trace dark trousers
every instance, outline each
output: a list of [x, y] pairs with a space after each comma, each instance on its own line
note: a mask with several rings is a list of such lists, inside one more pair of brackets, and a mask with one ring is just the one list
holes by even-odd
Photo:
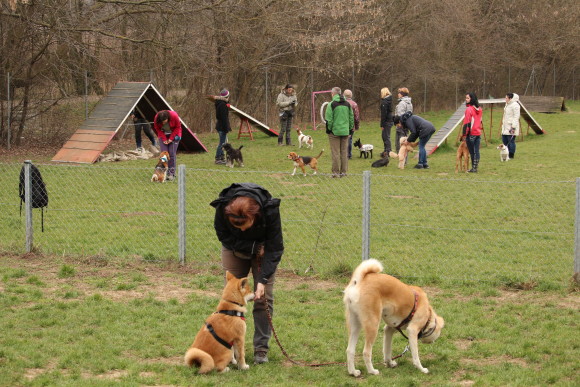
[[[222, 246], [221, 256], [223, 269], [228, 271], [238, 278], [243, 278], [248, 276], [251, 270], [255, 291], [260, 274], [260, 265], [257, 259], [247, 259], [236, 256], [234, 252]], [[254, 301], [253, 310], [254, 330], [255, 328], [253, 341], [254, 351], [268, 351], [269, 347], [269, 340], [271, 336], [271, 330], [266, 309], [266, 305], [264, 298]], [[268, 282], [265, 286], [265, 298], [267, 301], [271, 316], [273, 317], [273, 287], [275, 279], [275, 274], [270, 277]]]
[[383, 127], [382, 132], [382, 139], [384, 146], [384, 151], [387, 155], [392, 151], [391, 136], [391, 129], [393, 125], [393, 122], [387, 122], [385, 127]]
[[151, 127], [147, 121], [143, 119], [140, 119], [134, 122], [135, 130], [135, 139], [137, 148], [142, 148], [142, 132], [146, 133], [145, 134], [151, 142], [154, 147], [156, 144], [155, 137], [151, 129]]
[[509, 154], [514, 155], [516, 150], [516, 136], [512, 135], [502, 135], [502, 141], [503, 143], [508, 149]]
[[481, 136], [476, 136], [470, 135], [466, 137], [466, 144], [468, 148], [471, 158], [472, 162], [472, 166], [476, 166], [479, 162], [480, 158], [480, 149], [479, 151]]
[[160, 152], [167, 151], [169, 154], [170, 159], [168, 163], [168, 171], [167, 175], [170, 176], [174, 176], [175, 174], [176, 158], [176, 154], [178, 147], [178, 145], [179, 141], [174, 141], [168, 144], [164, 144], [163, 141], [159, 140], [159, 144]]
[[288, 117], [285, 119], [280, 119], [280, 132], [278, 138], [278, 144], [283, 144], [284, 134], [285, 132], [286, 144], [287, 145], [291, 145], [291, 135], [292, 117]]
[[215, 160], [220, 160], [224, 159], [224, 152], [222, 146], [226, 143], [227, 139], [227, 132], [223, 131], [218, 131], [219, 137], [219, 143], [216, 149]]

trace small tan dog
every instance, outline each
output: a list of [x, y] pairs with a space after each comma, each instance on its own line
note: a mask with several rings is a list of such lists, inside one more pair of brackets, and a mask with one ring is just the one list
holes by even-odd
[[324, 150], [323, 148], [317, 157], [301, 156], [294, 152], [290, 152], [287, 157], [288, 159], [293, 160], [294, 164], [294, 169], [291, 175], [294, 176], [298, 167], [300, 167], [304, 176], [306, 176], [305, 166], [308, 165], [314, 170], [315, 175], [318, 171], [317, 165], [319, 157], [323, 154]]
[[151, 182], [160, 182], [162, 183], [166, 181], [168, 168], [168, 163], [170, 159], [169, 153], [166, 151], [160, 153], [158, 162], [155, 168], [154, 173], [151, 179]]
[[346, 351], [348, 373], [356, 377], [361, 375], [361, 371], [355, 368], [355, 352], [360, 330], [364, 329], [365, 337], [363, 357], [368, 373], [377, 375], [379, 371], [374, 368], [372, 362], [372, 347], [377, 335], [381, 319], [386, 323], [384, 330], [383, 357], [385, 363], [390, 367], [394, 367], [398, 364], [392, 360], [392, 337], [397, 330], [406, 329], [414, 366], [424, 373], [429, 373], [428, 369], [422, 366], [419, 358], [418, 347], [418, 340], [427, 343], [432, 343], [439, 337], [444, 324], [444, 319], [437, 315], [431, 306], [425, 292], [419, 287], [407, 285], [392, 276], [380, 273], [383, 269], [381, 263], [374, 259], [364, 261], [356, 268], [349, 283], [344, 292], [344, 301], [346, 312], [346, 319], [349, 336], [348, 346]]
[[457, 150], [456, 156], [456, 160], [455, 173], [458, 173], [458, 169], [462, 172], [467, 172], [469, 163], [470, 156], [465, 139], [460, 144]]
[[238, 368], [244, 370], [250, 369], [245, 360], [245, 343], [246, 325], [244, 313], [247, 312], [246, 303], [255, 297], [246, 278], [237, 279], [233, 274], [226, 272], [226, 285], [223, 291], [221, 300], [215, 312], [206, 319], [205, 323], [196, 336], [194, 342], [184, 356], [185, 364], [189, 366], [196, 365], [200, 367], [199, 373], [203, 374], [209, 372], [215, 368], [220, 372], [225, 372], [229, 371], [228, 363], [238, 364]]
[[397, 157], [399, 161], [398, 164], [398, 168], [400, 169], [404, 169], [407, 156], [409, 152], [413, 152], [415, 147], [417, 147], [418, 143], [408, 143], [407, 145], [403, 145], [403, 144], [407, 139], [407, 137], [401, 137], [400, 140], [400, 148]]
[[301, 130], [300, 129], [296, 129], [298, 136], [298, 147], [301, 148], [303, 144], [307, 148], [313, 149], [313, 140], [312, 136], [303, 134]]

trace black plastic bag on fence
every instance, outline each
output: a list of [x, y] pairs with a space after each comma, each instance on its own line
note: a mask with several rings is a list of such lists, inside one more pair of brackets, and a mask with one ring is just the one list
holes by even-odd
[[[42, 178], [42, 176], [38, 168], [34, 165], [30, 163], [31, 185], [32, 208], [41, 208], [41, 225], [42, 233], [44, 230], [44, 220], [43, 213], [44, 207], [48, 207], [48, 195], [45, 184]], [[22, 204], [25, 200], [25, 165], [23, 165], [20, 172], [19, 181], [20, 211], [21, 216]]]

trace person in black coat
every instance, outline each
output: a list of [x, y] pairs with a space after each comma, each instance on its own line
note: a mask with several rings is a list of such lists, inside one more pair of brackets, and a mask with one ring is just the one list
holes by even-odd
[[280, 199], [272, 198], [269, 192], [261, 186], [251, 183], [235, 183], [221, 191], [218, 198], [210, 203], [216, 210], [214, 222], [214, 227], [218, 238], [222, 244], [221, 257], [223, 268], [238, 278], [245, 278], [251, 270], [254, 281], [255, 299], [253, 310], [253, 316], [255, 329], [253, 342], [255, 363], [260, 364], [268, 361], [267, 356], [271, 334], [266, 307], [266, 301], [271, 314], [273, 316], [273, 288], [276, 270], [284, 251], [281, 221], [279, 209]]
[[409, 112], [400, 117], [395, 115], [394, 121], [397, 127], [407, 129], [409, 133], [407, 140], [402, 144], [406, 145], [419, 139], [419, 163], [413, 168], [420, 169], [428, 169], [429, 167], [427, 160], [427, 155], [425, 147], [427, 143], [435, 131], [434, 125], [430, 122], [420, 117]]
[[220, 164], [225, 165], [226, 163], [222, 146], [227, 142], [227, 135], [231, 130], [229, 119], [229, 110], [228, 103], [230, 94], [228, 90], [225, 88], [221, 90], [220, 95], [214, 97], [216, 113], [216, 129], [219, 135], [219, 142], [216, 150], [215, 159], [215, 164]]
[[391, 129], [393, 125], [392, 104], [392, 96], [389, 89], [385, 87], [386, 88], [381, 89], [381, 97], [380, 112], [381, 116], [380, 125], [382, 133], [382, 138], [384, 146], [384, 151], [387, 156], [392, 151], [391, 138]]

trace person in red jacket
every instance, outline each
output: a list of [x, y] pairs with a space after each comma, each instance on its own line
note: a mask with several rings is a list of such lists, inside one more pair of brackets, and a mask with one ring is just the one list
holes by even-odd
[[154, 122], [154, 128], [157, 134], [159, 141], [160, 152], [166, 151], [169, 153], [170, 159], [168, 165], [167, 181], [173, 180], [175, 177], [176, 155], [178, 145], [182, 135], [182, 129], [180, 117], [175, 111], [166, 110], [162, 110], [155, 115]]
[[466, 172], [473, 173], [478, 172], [478, 166], [480, 159], [480, 151], [479, 153], [482, 125], [482, 110], [479, 104], [478, 99], [475, 93], [468, 93], [465, 98], [466, 102], [466, 109], [463, 124], [463, 139], [467, 142], [466, 144], [470, 153], [472, 164], [472, 168]]

